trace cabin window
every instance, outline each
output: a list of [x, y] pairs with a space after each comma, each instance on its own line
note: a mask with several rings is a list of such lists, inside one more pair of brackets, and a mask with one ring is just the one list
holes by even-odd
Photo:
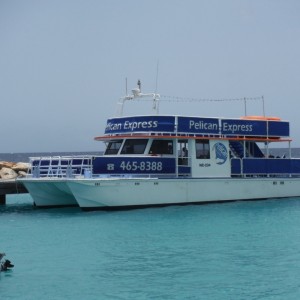
[[123, 147], [121, 151], [121, 154], [143, 154], [145, 150], [148, 140], [149, 139], [127, 139], [125, 142]]
[[210, 159], [210, 151], [209, 140], [196, 140], [196, 158], [199, 159]]
[[116, 141], [111, 141], [109, 142], [105, 152], [104, 155], [112, 155], [117, 154], [122, 144], [122, 140], [114, 140]]
[[149, 153], [150, 154], [173, 154], [173, 141], [167, 140], [153, 140]]

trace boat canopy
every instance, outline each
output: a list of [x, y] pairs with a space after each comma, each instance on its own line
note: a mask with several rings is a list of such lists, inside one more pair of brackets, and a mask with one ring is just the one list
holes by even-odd
[[95, 140], [103, 140], [117, 136], [146, 135], [144, 136], [158, 135], [171, 137], [182, 136], [213, 138], [237, 139], [242, 138], [269, 140], [276, 139], [287, 141], [290, 135], [289, 121], [281, 121], [278, 117], [276, 120], [267, 118], [263, 119], [242, 118], [242, 119], [215, 118], [176, 116], [163, 116], [151, 115], [149, 116], [121, 117], [108, 119], [105, 130], [104, 136], [96, 137]]

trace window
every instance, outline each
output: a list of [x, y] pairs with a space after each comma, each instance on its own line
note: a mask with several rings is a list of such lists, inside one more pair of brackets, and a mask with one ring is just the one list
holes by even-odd
[[196, 158], [199, 159], [210, 159], [210, 153], [209, 140], [196, 140]]
[[167, 140], [153, 140], [149, 153], [150, 154], [173, 154], [173, 141]]
[[116, 140], [114, 141], [110, 141], [108, 145], [104, 154], [105, 155], [112, 155], [117, 154], [122, 144], [122, 140]]
[[183, 166], [187, 166], [189, 163], [188, 144], [188, 140], [184, 139], [179, 139], [181, 140], [177, 140], [178, 158], [178, 165]]
[[143, 154], [145, 150], [148, 140], [149, 139], [127, 139], [125, 142], [123, 147], [121, 151], [121, 154]]

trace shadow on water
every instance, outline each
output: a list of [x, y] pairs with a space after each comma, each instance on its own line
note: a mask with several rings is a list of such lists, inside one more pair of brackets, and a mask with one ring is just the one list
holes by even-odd
[[1, 277], [12, 277], [13, 275], [13, 270], [8, 270], [4, 272], [0, 272], [0, 279], [1, 281]]
[[83, 213], [79, 207], [54, 208], [38, 208], [31, 204], [10, 204], [12, 205], [8, 205], [0, 206], [0, 214], [4, 213], [7, 214], [26, 214], [47, 215], [60, 215], [64, 214], [65, 215], [72, 214]]
[[8, 204], [6, 205], [1, 205], [0, 208], [0, 213], [26, 213], [34, 211], [35, 208], [34, 207], [32, 204]]
[[0, 205], [0, 214], [15, 214], [28, 215], [49, 216], [56, 217], [54, 216], [80, 215], [84, 216], [107, 215], [137, 215], [140, 213], [145, 214], [149, 213], [153, 214], [154, 210], [159, 216], [162, 212], [164, 214], [179, 210], [182, 213], [191, 209], [196, 211], [206, 211], [220, 209], [224, 210], [241, 208], [248, 209], [258, 207], [263, 207], [267, 209], [279, 207], [292, 206], [296, 208], [300, 207], [300, 197], [288, 198], [278, 198], [259, 200], [255, 200], [234, 201], [219, 203], [193, 204], [181, 206], [182, 205], [175, 205], [163, 207], [135, 208], [135, 209], [99, 211], [82, 211], [79, 207], [41, 208], [35, 207], [32, 200], [27, 197], [16, 197], [11, 201], [7, 201], [7, 205]]
[[0, 214], [16, 214], [29, 215], [33, 214], [38, 215], [42, 215], [73, 214], [81, 212], [80, 208], [78, 207], [51, 208], [38, 208], [33, 205], [33, 201], [29, 194], [19, 194], [17, 195], [7, 195], [6, 205], [0, 205]]

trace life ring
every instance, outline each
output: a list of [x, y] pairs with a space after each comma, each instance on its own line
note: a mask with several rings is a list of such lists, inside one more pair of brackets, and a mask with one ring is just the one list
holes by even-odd
[[241, 118], [241, 119], [248, 120], [260, 120], [275, 121], [281, 121], [281, 118], [277, 117], [273, 117], [267, 116], [269, 117], [261, 116], [244, 116], [242, 117]]

